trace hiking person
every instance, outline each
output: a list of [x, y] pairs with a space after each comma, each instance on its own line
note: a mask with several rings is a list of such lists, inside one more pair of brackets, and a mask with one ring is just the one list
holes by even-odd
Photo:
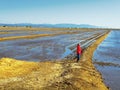
[[77, 57], [77, 63], [79, 61], [80, 57], [80, 56], [82, 53], [82, 49], [80, 45], [81, 44], [77, 44], [77, 51], [76, 49]]

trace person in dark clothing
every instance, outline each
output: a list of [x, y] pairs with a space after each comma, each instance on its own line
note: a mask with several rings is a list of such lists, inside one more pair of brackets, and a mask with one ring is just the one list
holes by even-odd
[[77, 44], [77, 51], [76, 49], [77, 57], [77, 63], [79, 61], [80, 57], [80, 56], [82, 53], [82, 49], [80, 45], [81, 44]]

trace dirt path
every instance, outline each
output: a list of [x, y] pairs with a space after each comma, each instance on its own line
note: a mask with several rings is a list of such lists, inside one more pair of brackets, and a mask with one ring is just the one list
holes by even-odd
[[107, 34], [100, 38], [93, 44], [83, 52], [83, 54], [79, 63], [77, 63], [73, 60], [54, 61], [52, 62], [44, 62], [36, 63], [32, 62], [18, 61], [12, 59], [6, 58], [2, 58], [4, 59], [0, 60], [0, 72], [2, 72], [1, 76], [0, 77], [0, 90], [108, 90], [108, 89], [103, 82], [100, 74], [95, 68], [92, 62], [92, 56], [94, 51], [99, 44], [104, 40], [107, 35]]

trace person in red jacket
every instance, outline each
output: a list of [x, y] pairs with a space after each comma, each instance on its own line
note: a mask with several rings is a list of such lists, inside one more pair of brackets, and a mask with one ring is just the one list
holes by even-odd
[[77, 57], [77, 63], [79, 61], [80, 57], [80, 56], [82, 53], [82, 47], [81, 49], [80, 44], [77, 44], [77, 51], [76, 49]]

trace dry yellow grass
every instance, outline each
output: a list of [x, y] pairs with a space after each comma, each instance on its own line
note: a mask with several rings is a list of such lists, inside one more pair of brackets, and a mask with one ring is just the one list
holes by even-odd
[[[50, 31], [63, 30], [77, 30], [88, 31], [101, 30], [106, 30], [104, 29], [100, 28], [102, 29], [98, 28], [99, 29], [95, 28], [49, 28], [35, 27], [9, 27], [11, 26], [7, 27], [9, 26], [5, 27], [0, 26], [0, 30], [31, 30], [36, 31], [34, 30], [38, 30], [42, 31], [40, 30], [45, 31]], [[108, 30], [110, 29], [105, 29]]]
[[33, 27], [29, 28], [31, 27], [2, 27], [1, 25], [0, 30], [35, 30], [33, 31], [38, 30], [46, 31], [51, 30], [49, 31], [54, 30], [52, 31], [57, 30], [68, 30], [65, 28], [44, 28], [40, 27], [40, 28], [35, 27], [37, 28]]
[[0, 32], [0, 34], [8, 34], [8, 32]]
[[2, 89], [7, 90], [26, 90], [24, 89], [31, 90], [35, 89], [38, 90], [42, 90], [40, 89], [49, 85], [52, 85], [50, 84], [56, 81], [54, 81], [56, 77], [59, 77], [62, 71], [62, 67], [61, 64], [56, 63], [52, 62], [40, 62], [42, 63], [28, 62], [20, 61], [8, 58], [3, 58], [0, 63], [1, 63], [0, 67], [1, 66], [0, 70], [1, 74], [0, 85], [0, 90]]
[[25, 75], [30, 73], [35, 70], [39, 67], [39, 64], [34, 62], [29, 62], [21, 61], [9, 58], [4, 58], [0, 59], [0, 79], [8, 78], [18, 76]]

